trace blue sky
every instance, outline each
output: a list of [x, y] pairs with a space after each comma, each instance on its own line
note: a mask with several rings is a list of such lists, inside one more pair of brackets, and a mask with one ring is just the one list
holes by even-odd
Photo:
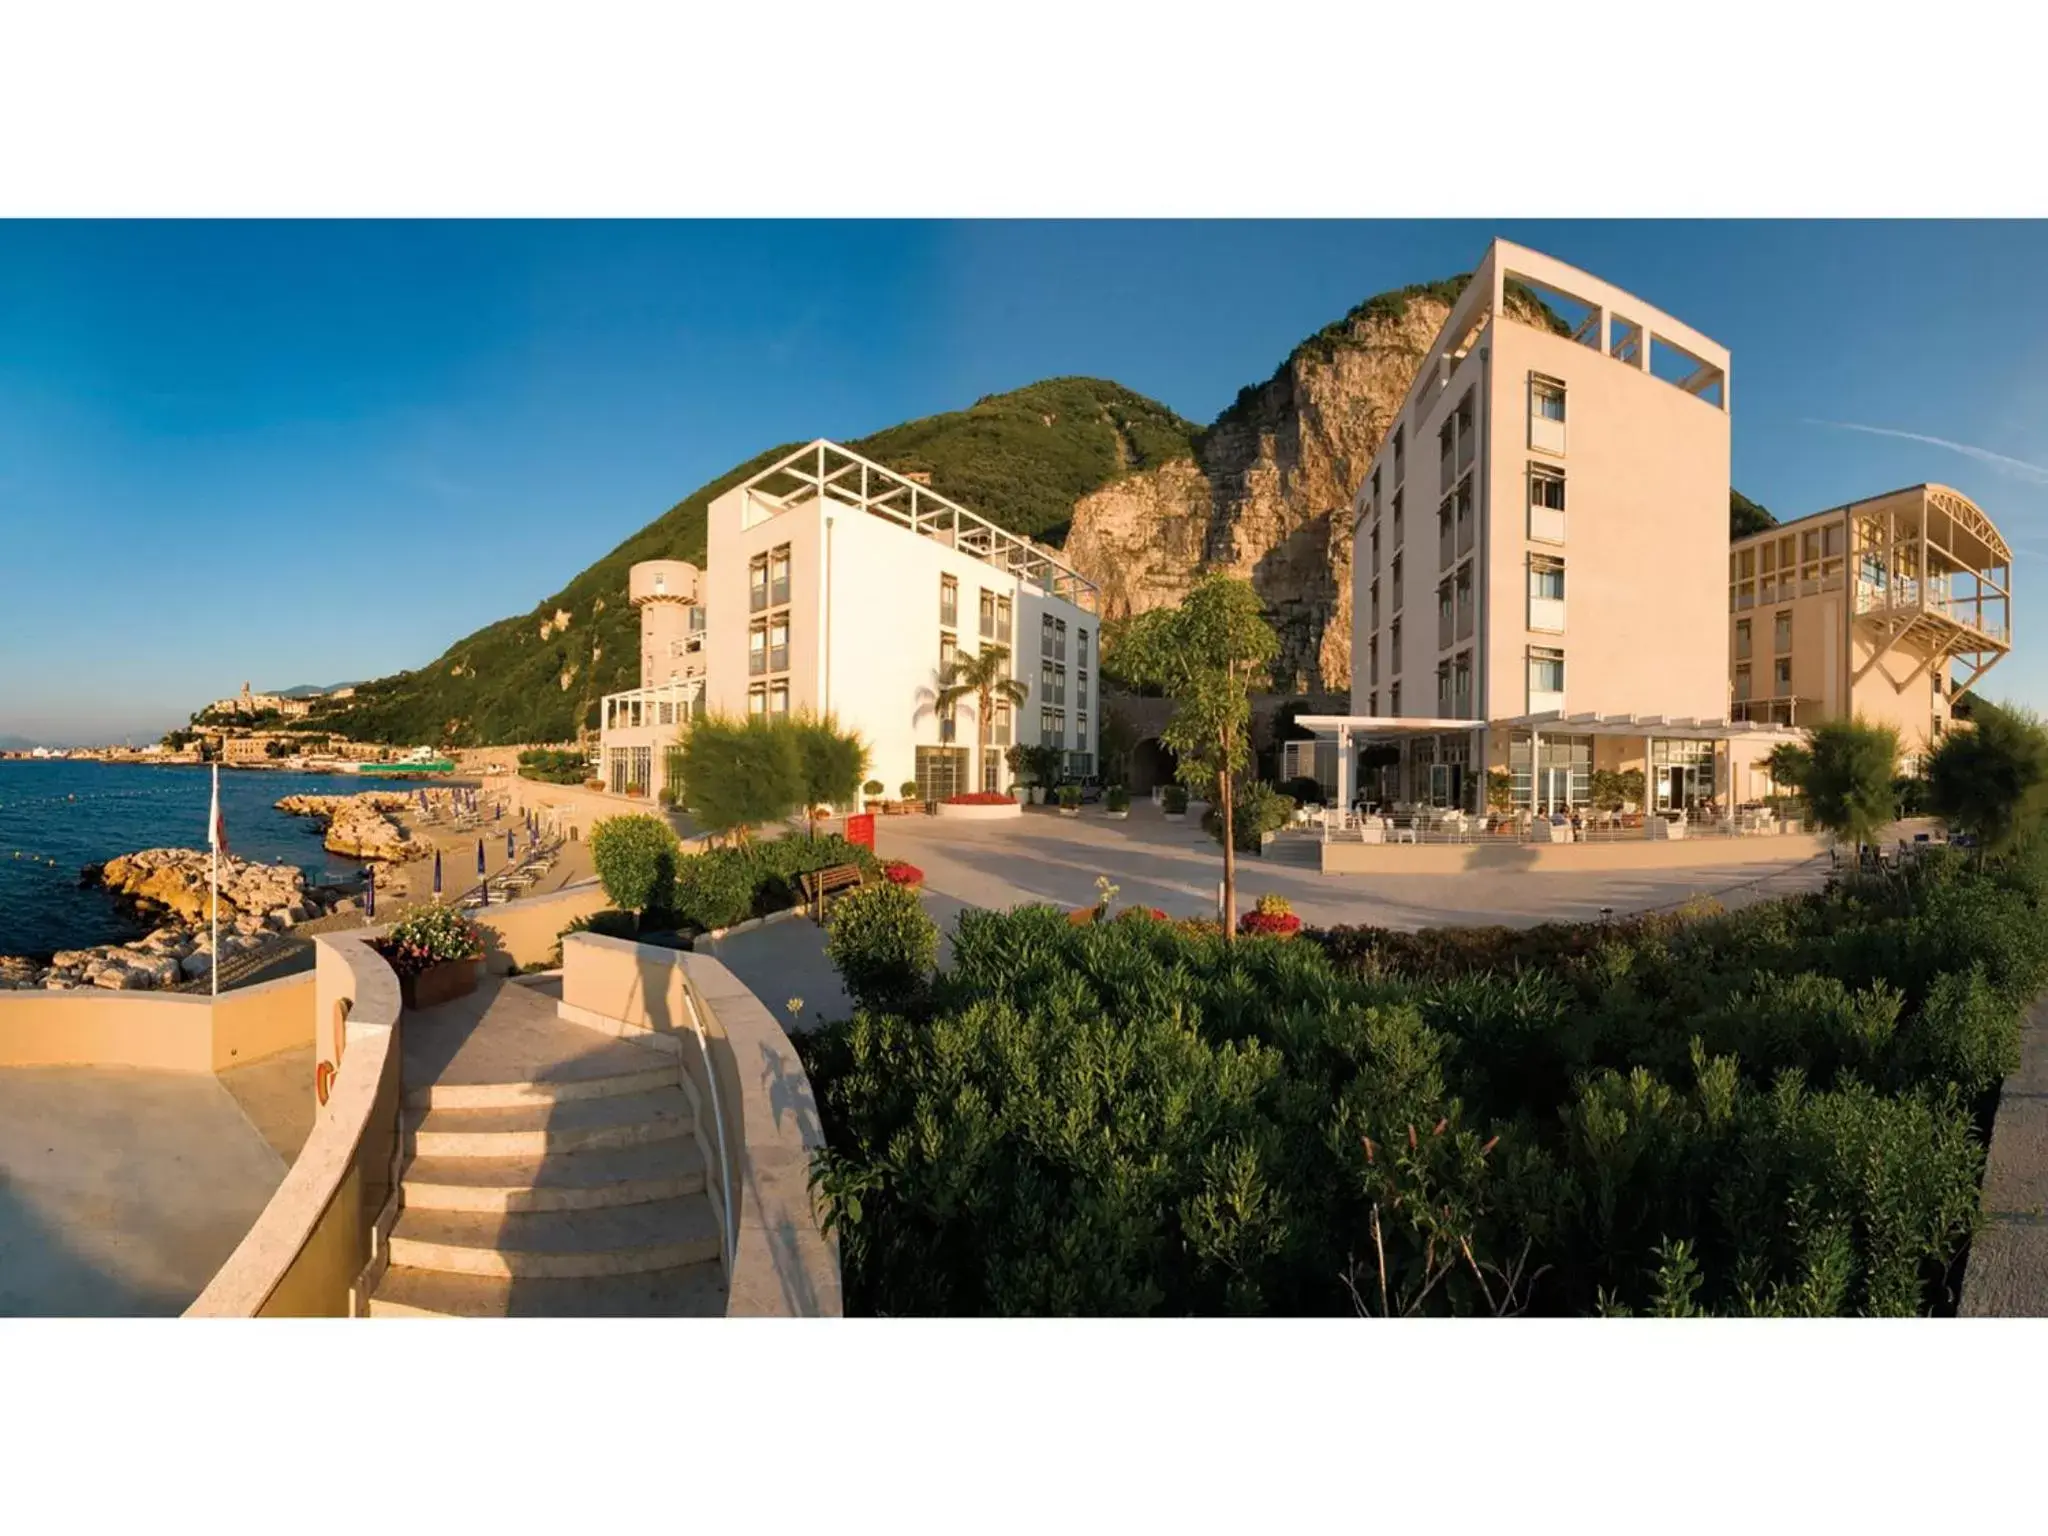
[[0, 732], [58, 741], [154, 734], [247, 678], [261, 688], [377, 675], [429, 660], [461, 633], [530, 606], [703, 481], [778, 440], [859, 434], [1054, 374], [1109, 376], [1205, 422], [1305, 336], [1371, 293], [1468, 269], [1496, 232], [1591, 270], [1686, 320], [1733, 351], [1734, 484], [1784, 517], [1930, 478], [1977, 498], [2019, 549], [2016, 652], [1986, 684], [1990, 694], [2048, 706], [2048, 648], [2029, 650], [2028, 594], [2048, 537], [2048, 223], [1334, 222], [1226, 223], [6, 223], [0, 234]]

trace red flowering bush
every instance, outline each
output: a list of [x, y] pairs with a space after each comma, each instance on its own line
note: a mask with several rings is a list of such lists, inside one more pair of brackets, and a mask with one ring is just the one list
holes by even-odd
[[950, 805], [1011, 805], [1016, 803], [1013, 795], [994, 792], [973, 792], [953, 795], [946, 798], [942, 803]]
[[1243, 935], [1288, 938], [1297, 934], [1302, 925], [1299, 916], [1292, 913], [1274, 913], [1255, 910], [1242, 914], [1238, 930]]
[[887, 880], [896, 884], [916, 886], [923, 884], [925, 876], [921, 868], [903, 861], [888, 861], [883, 864], [882, 871]]
[[1147, 921], [1168, 921], [1168, 915], [1161, 909], [1155, 907], [1129, 906], [1116, 915], [1116, 921], [1140, 920]]

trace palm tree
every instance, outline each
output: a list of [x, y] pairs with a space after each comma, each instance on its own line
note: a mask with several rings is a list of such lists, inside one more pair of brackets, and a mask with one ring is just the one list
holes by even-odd
[[[986, 645], [977, 653], [958, 653], [940, 674], [935, 704], [941, 715], [965, 699], [974, 698], [977, 708], [977, 770], [985, 776], [989, 729], [997, 701], [1021, 707], [1028, 697], [1028, 685], [1008, 675], [1009, 649], [999, 645]], [[977, 785], [986, 779], [976, 777]]]

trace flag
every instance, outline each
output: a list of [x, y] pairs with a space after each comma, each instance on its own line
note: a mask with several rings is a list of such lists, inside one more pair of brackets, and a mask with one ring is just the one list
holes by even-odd
[[229, 854], [229, 848], [219, 796], [218, 765], [214, 769], [212, 789], [212, 800], [208, 834], [208, 847], [219, 854]]

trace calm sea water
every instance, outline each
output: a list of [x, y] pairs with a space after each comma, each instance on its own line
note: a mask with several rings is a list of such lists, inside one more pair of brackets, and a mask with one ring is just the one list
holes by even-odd
[[[123, 916], [105, 891], [79, 888], [80, 868], [147, 847], [205, 848], [212, 770], [201, 765], [156, 767], [78, 762], [0, 761], [0, 954], [34, 954], [135, 938], [145, 931]], [[360, 863], [326, 853], [314, 821], [274, 811], [275, 800], [293, 793], [355, 793], [371, 787], [368, 781], [349, 775], [223, 770], [219, 779], [230, 852], [247, 860], [298, 865], [314, 881], [344, 878], [360, 870]]]

